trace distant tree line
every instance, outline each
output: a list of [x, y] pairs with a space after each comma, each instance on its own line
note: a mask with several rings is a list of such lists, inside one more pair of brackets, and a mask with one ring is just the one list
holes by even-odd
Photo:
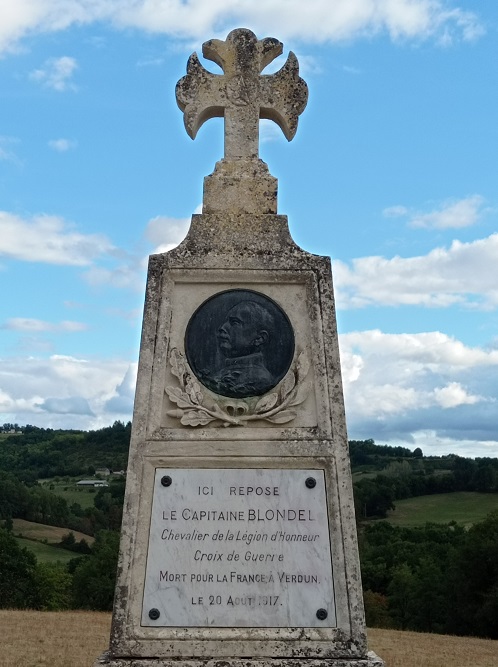
[[388, 511], [395, 508], [395, 500], [426, 495], [441, 494], [461, 491], [487, 493], [498, 493], [498, 458], [484, 458], [470, 459], [452, 455], [444, 457], [427, 458], [400, 447], [393, 448], [387, 446], [379, 447], [380, 454], [375, 453], [376, 445], [371, 441], [352, 441], [350, 445], [352, 452], [352, 460], [370, 460], [370, 464], [364, 463], [352, 469], [357, 472], [365, 469], [365, 478], [356, 475], [354, 481], [355, 511], [359, 520], [375, 517], [385, 518]]
[[371, 627], [390, 627], [407, 630], [477, 636], [498, 639], [498, 511], [466, 530], [453, 523], [445, 525], [431, 524], [418, 528], [398, 528], [384, 521], [364, 525], [360, 532], [360, 554], [367, 624]]
[[46, 429], [28, 425], [19, 428], [23, 433], [3, 436], [0, 448], [0, 470], [16, 473], [19, 478], [28, 483], [32, 483], [39, 479], [61, 476], [75, 476], [87, 474], [89, 467], [106, 467], [112, 470], [126, 470], [131, 429], [131, 421], [126, 424], [117, 421], [111, 426], [94, 431], [60, 430]]
[[366, 440], [349, 440], [349, 451], [351, 466], [356, 469], [366, 466], [370, 467], [374, 466], [380, 469], [385, 467], [386, 459], [418, 459], [423, 457], [423, 453], [421, 449], [417, 448], [413, 451], [407, 448], [400, 446], [379, 445], [371, 438]]
[[0, 425], [0, 433], [15, 433], [22, 432], [23, 428], [16, 423], [5, 423], [2, 425]]

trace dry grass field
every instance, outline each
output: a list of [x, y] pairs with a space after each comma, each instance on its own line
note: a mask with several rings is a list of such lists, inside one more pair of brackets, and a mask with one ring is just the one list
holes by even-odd
[[0, 610], [0, 667], [92, 667], [94, 661], [106, 648], [109, 640], [110, 614], [93, 612], [45, 612], [10, 610]]
[[[91, 612], [44, 612], [0, 610], [0, 667], [91, 667], [95, 659], [107, 648], [110, 624], [110, 614]], [[384, 659], [387, 667], [446, 667], [451, 664], [460, 667], [498, 667], [498, 641], [376, 629], [369, 632], [369, 647]]]
[[41, 541], [45, 540], [49, 544], [56, 544], [60, 542], [62, 538], [71, 531], [74, 535], [77, 542], [84, 538], [89, 545], [93, 544], [95, 538], [78, 531], [72, 531], [67, 528], [56, 527], [24, 520], [22, 519], [13, 519], [13, 531], [14, 535], [18, 535], [31, 540]]
[[446, 635], [428, 634], [390, 630], [386, 630], [374, 628], [368, 631], [369, 647], [385, 660], [386, 667], [446, 667], [450, 665], [461, 667], [498, 667], [498, 641], [487, 640], [470, 637], [458, 637]]

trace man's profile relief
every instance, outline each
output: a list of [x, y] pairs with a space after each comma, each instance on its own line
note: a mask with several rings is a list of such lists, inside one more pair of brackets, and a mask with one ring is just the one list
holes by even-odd
[[240, 289], [222, 292], [204, 302], [193, 315], [187, 327], [185, 345], [188, 361], [197, 378], [210, 390], [221, 395], [234, 398], [242, 398], [262, 395], [274, 387], [283, 377], [289, 368], [294, 352], [294, 336], [290, 322], [281, 308], [272, 300], [261, 293]]

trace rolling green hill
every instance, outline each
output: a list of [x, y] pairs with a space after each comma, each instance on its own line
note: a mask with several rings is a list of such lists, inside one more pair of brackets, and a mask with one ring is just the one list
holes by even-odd
[[458, 524], [468, 527], [482, 520], [491, 512], [498, 510], [498, 494], [470, 492], [456, 492], [450, 493], [422, 496], [395, 501], [396, 510], [388, 512], [387, 519], [391, 524], [404, 527], [413, 527], [423, 525], [427, 522], [436, 523], [448, 523], [454, 521]]

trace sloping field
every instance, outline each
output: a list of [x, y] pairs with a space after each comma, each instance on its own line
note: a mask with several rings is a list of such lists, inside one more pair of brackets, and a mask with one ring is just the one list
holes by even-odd
[[52, 479], [47, 479], [39, 481], [45, 489], [49, 490], [53, 493], [65, 499], [69, 506], [74, 503], [78, 503], [84, 510], [89, 507], [93, 507], [96, 489], [92, 487], [77, 487], [76, 483], [81, 477], [73, 478], [69, 481], [56, 481]]
[[32, 522], [21, 519], [13, 519], [13, 531], [14, 535], [21, 536], [26, 539], [40, 541], [46, 540], [48, 544], [56, 544], [60, 542], [63, 536], [72, 531], [77, 542], [84, 538], [89, 545], [94, 543], [94, 538], [83, 533], [65, 528], [58, 527]]
[[15, 538], [20, 546], [27, 549], [33, 553], [39, 563], [50, 563], [57, 562], [66, 563], [72, 559], [82, 555], [71, 551], [32, 540], [21, 538]]
[[452, 493], [422, 496], [395, 501], [396, 510], [388, 512], [387, 520], [394, 525], [409, 527], [423, 525], [427, 522], [440, 523], [447, 523], [454, 521], [461, 525], [468, 527], [477, 522], [483, 520], [491, 511], [498, 511], [498, 493], [456, 492]]
[[[0, 610], [0, 633], [2, 650], [0, 654], [0, 667], [91, 667], [94, 661], [108, 646], [111, 614], [92, 612], [44, 612]], [[386, 661], [386, 667], [442, 667], [456, 664], [460, 667], [497, 667], [498, 641], [376, 629], [369, 630], [369, 647]]]

